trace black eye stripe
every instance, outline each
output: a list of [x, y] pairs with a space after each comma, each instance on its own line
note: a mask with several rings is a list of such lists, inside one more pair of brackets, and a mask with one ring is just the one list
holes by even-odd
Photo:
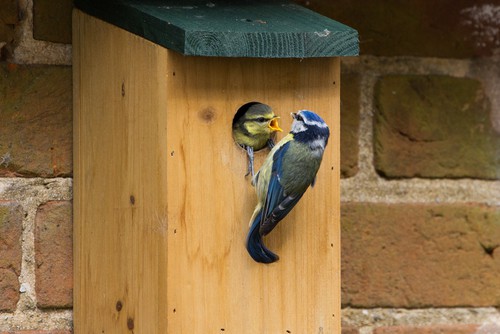
[[263, 123], [269, 121], [269, 119], [262, 117], [258, 117], [260, 118], [256, 118], [248, 119], [248, 121], [253, 122]]

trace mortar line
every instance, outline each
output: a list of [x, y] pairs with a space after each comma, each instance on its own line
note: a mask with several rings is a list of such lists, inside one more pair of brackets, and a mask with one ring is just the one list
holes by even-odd
[[36, 309], [34, 310], [26, 310], [22, 312], [8, 313], [0, 313], [0, 331], [29, 330], [40, 330], [44, 331], [49, 330], [73, 330], [73, 322], [72, 309], [56, 310], [43, 310]]
[[[416, 309], [394, 308], [356, 308], [346, 307], [342, 309], [342, 317], [343, 325], [353, 326], [359, 329], [360, 334], [371, 334], [374, 328], [385, 326], [424, 326], [447, 325], [464, 325], [475, 324], [483, 328], [491, 329], [492, 328], [500, 332], [500, 311], [493, 307], [445, 307]], [[480, 333], [492, 333], [492, 331], [486, 331]]]
[[20, 287], [24, 284], [25, 292], [20, 294], [15, 312], [9, 313], [0, 313], [0, 330], [11, 330], [15, 328], [24, 329], [46, 329], [47, 325], [53, 329], [71, 329], [72, 319], [72, 310], [42, 310], [37, 308], [36, 301], [36, 285], [35, 236], [35, 221], [38, 208], [41, 204], [55, 200], [71, 200], [72, 180], [63, 178], [46, 179], [42, 178], [0, 178], [0, 199], [17, 203], [22, 207], [23, 213], [21, 243], [22, 252], [21, 259], [21, 271], [18, 278]]

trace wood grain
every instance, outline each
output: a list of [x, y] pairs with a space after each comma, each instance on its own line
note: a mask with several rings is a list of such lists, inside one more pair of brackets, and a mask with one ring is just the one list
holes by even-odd
[[[181, 328], [190, 328], [192, 333], [215, 332], [223, 328], [229, 332], [248, 333], [305, 333], [336, 333], [339, 325], [339, 218], [338, 214], [339, 130], [339, 63], [338, 59], [284, 60], [222, 59], [182, 57], [176, 54], [170, 54], [169, 72], [173, 74], [169, 91], [171, 110], [180, 111], [169, 114], [169, 122], [174, 125], [168, 135], [169, 151], [179, 152], [169, 159], [168, 177], [169, 186], [179, 191], [168, 192], [169, 210], [169, 272], [177, 273], [168, 281], [168, 304], [174, 311], [168, 326], [172, 333]], [[244, 242], [249, 220], [256, 202], [254, 190], [243, 177], [246, 161], [244, 153], [231, 140], [230, 126], [234, 113], [242, 103], [254, 100], [271, 105], [282, 119], [283, 129], [289, 129], [291, 122], [290, 112], [305, 108], [313, 110], [322, 115], [331, 127], [333, 135], [318, 176], [317, 185], [308, 191], [301, 202], [266, 240], [269, 247], [280, 255], [281, 261], [271, 265], [254, 263], [245, 250]], [[198, 115], [209, 108], [214, 115], [209, 123]], [[267, 152], [257, 154], [257, 167], [261, 163]], [[184, 251], [171, 253], [170, 248]]]
[[74, 16], [74, 144], [74, 258], [75, 262], [74, 319], [75, 333], [126, 333], [132, 326], [136, 333], [165, 333], [167, 325], [167, 285], [167, 228], [166, 129], [166, 91], [160, 88], [166, 86], [166, 50], [140, 38], [76, 12]]
[[343, 56], [353, 56], [359, 53], [358, 34], [356, 30], [298, 5], [287, 1], [241, 1], [237, 2], [193, 0], [187, 1], [172, 0], [168, 1], [148, 0], [76, 0], [75, 4], [79, 9], [163, 46], [186, 55], [230, 57], [297, 58]]
[[[339, 122], [340, 63], [338, 58], [319, 58], [303, 60], [187, 57], [152, 44], [138, 37], [77, 11], [74, 19], [75, 89], [75, 333], [122, 333], [132, 320], [135, 333], [340, 333]], [[258, 264], [251, 259], [244, 246], [248, 225], [256, 200], [254, 189], [244, 177], [247, 162], [245, 152], [232, 141], [231, 126], [233, 115], [242, 104], [255, 100], [271, 105], [281, 118], [280, 125], [287, 131], [291, 126], [290, 112], [308, 108], [321, 115], [329, 125], [332, 133], [315, 187], [308, 190], [299, 204], [266, 239], [266, 244], [281, 257], [279, 262], [269, 265]], [[268, 151], [264, 150], [256, 153], [256, 167], [260, 166]], [[122, 301], [122, 309], [117, 312], [116, 301]]]

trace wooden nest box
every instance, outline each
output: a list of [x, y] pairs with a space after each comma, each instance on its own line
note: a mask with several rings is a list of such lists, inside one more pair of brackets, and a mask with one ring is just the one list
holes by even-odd
[[[292, 3], [282, 2], [173, 1], [133, 0], [77, 0], [73, 18], [74, 86], [74, 323], [75, 333], [144, 333], [148, 334], [255, 333], [340, 333], [340, 233], [339, 164], [340, 56], [356, 55], [358, 51], [357, 31]], [[279, 261], [269, 265], [254, 262], [245, 250], [245, 239], [257, 196], [246, 174], [247, 162], [246, 152], [234, 143], [231, 128], [233, 117], [239, 107], [250, 101], [266, 102], [281, 118], [279, 139], [290, 130], [290, 113], [304, 108], [316, 112], [329, 124], [331, 135], [314, 188], [308, 190], [300, 202], [266, 239], [267, 246], [281, 256]], [[269, 149], [256, 152], [255, 166], [258, 170]]]

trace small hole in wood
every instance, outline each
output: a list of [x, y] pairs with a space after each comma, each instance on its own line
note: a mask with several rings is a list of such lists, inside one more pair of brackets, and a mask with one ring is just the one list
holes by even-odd
[[[176, 228], [175, 230], [174, 228], [173, 233], [176, 234], [177, 232]], [[175, 313], [175, 310], [174, 311]]]
[[123, 98], [125, 95], [125, 86], [124, 82], [122, 82], [121, 89], [121, 94]]
[[171, 151], [170, 154], [173, 158], [174, 155], [174, 151]]
[[207, 107], [202, 110], [199, 111], [198, 115], [200, 119], [207, 123], [212, 123], [216, 118], [216, 114], [217, 116], [215, 109], [212, 107]]
[[116, 307], [115, 305], [117, 311], [120, 312], [122, 310], [123, 306], [123, 305], [121, 301], [117, 301], [116, 303]]
[[291, 331], [290, 330], [286, 330], [286, 333], [291, 333]]
[[134, 328], [134, 319], [130, 317], [127, 320], [127, 327], [129, 330], [133, 330]]
[[134, 195], [130, 195], [130, 202], [133, 206], [135, 203], [135, 199]]
[[174, 76], [176, 76], [176, 72], [175, 71], [171, 74]]
[[173, 312], [174, 313], [176, 313], [176, 309], [174, 307]]
[[221, 328], [220, 331], [224, 332], [226, 330], [223, 328]]

